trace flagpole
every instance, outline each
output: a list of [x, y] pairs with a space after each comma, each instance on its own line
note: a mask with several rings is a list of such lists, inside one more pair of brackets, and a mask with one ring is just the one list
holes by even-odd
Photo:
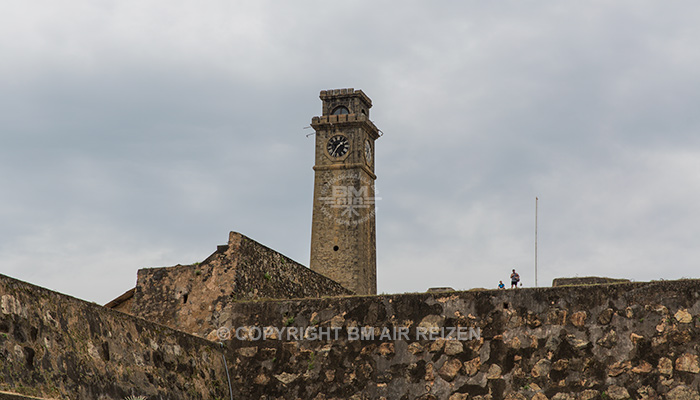
[[538, 197], [536, 197], [536, 203], [535, 224], [535, 287], [538, 287], [537, 278], [537, 262], [538, 262], [537, 258], [538, 254], [537, 253], [538, 249], [537, 249], [538, 227]]

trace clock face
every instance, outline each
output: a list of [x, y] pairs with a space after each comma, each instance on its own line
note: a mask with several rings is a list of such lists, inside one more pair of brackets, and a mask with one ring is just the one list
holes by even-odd
[[367, 140], [365, 141], [364, 152], [367, 163], [371, 165], [372, 163], [372, 150], [371, 143]]
[[327, 149], [329, 154], [333, 157], [340, 157], [344, 155], [348, 152], [349, 148], [349, 141], [345, 136], [341, 135], [337, 135], [330, 138], [327, 145]]

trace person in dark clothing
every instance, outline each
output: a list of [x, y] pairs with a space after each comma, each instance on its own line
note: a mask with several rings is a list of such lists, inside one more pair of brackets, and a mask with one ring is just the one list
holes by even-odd
[[519, 274], [513, 268], [511, 275], [510, 274], [511, 282], [511, 289], [519, 287], [518, 286], [518, 284], [520, 280]]

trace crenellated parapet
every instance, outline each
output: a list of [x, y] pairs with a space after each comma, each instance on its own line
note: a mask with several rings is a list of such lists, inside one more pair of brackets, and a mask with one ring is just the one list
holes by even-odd
[[371, 99], [361, 90], [357, 90], [357, 91], [353, 88], [344, 88], [341, 89], [324, 90], [320, 92], [320, 98], [324, 101], [342, 97], [355, 97], [359, 96], [370, 108], [372, 105]]
[[311, 126], [316, 130], [331, 128], [335, 125], [341, 125], [345, 127], [352, 126], [362, 126], [371, 134], [372, 138], [376, 140], [379, 136], [379, 131], [375, 124], [370, 120], [367, 115], [359, 113], [361, 114], [349, 114], [331, 115], [317, 116], [312, 118]]
[[367, 123], [373, 130], [377, 130], [377, 128], [371, 120], [364, 114], [343, 114], [339, 115], [333, 115], [317, 116], [312, 118], [312, 126], [318, 126], [330, 124], [351, 123]]

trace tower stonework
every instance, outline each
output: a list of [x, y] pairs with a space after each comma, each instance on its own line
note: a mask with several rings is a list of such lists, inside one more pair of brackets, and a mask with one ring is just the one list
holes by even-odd
[[375, 200], [374, 145], [379, 136], [379, 131], [369, 118], [369, 111], [372, 105], [371, 100], [360, 90], [350, 88], [321, 91], [320, 98], [323, 103], [321, 116], [312, 118], [311, 126], [315, 129], [315, 173], [310, 268], [315, 271], [339, 283], [344, 287], [358, 294], [376, 294], [376, 239]]

